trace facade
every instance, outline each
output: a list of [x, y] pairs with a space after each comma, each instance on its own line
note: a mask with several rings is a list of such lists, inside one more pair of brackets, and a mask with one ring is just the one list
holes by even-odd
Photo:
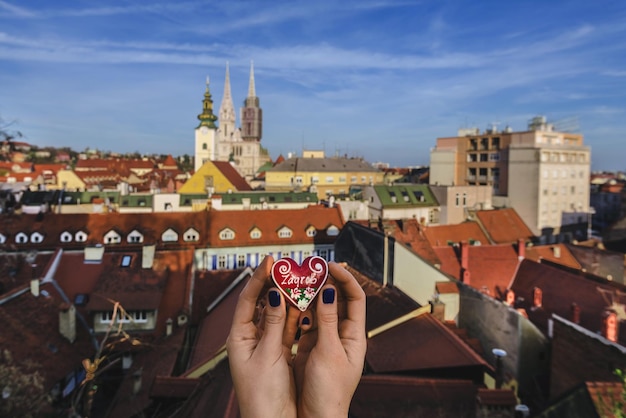
[[331, 158], [320, 156], [324, 154], [317, 153], [307, 158], [294, 157], [287, 159], [266, 171], [266, 191], [298, 191], [305, 190], [316, 193], [320, 199], [325, 199], [331, 196], [341, 196], [348, 195], [351, 188], [361, 188], [367, 185], [382, 184], [384, 180], [384, 173], [360, 159], [354, 158], [335, 157]]
[[233, 166], [231, 163], [220, 161], [207, 161], [200, 167], [196, 168], [196, 172], [192, 176], [178, 191], [179, 194], [203, 194], [206, 196], [210, 196], [216, 193], [224, 193], [240, 191], [250, 191], [251, 188]]
[[443, 225], [448, 224], [456, 224], [466, 221], [468, 214], [466, 209], [488, 209], [492, 207], [492, 189], [488, 186], [439, 186], [431, 185], [430, 190], [440, 204], [440, 212], [439, 223]]
[[485, 185], [493, 188], [494, 206], [514, 207], [534, 234], [550, 241], [555, 235], [561, 240], [581, 239], [584, 234], [590, 210], [589, 201], [590, 150], [584, 143], [582, 135], [556, 131], [553, 125], [546, 122], [545, 117], [535, 117], [530, 121], [527, 132], [513, 132], [509, 127], [501, 132], [493, 129], [481, 134], [478, 130], [463, 130], [458, 137], [437, 139], [437, 146], [431, 152], [431, 166], [430, 183], [434, 185]]
[[427, 185], [403, 184], [389, 185], [367, 186], [363, 189], [363, 199], [368, 202], [369, 208], [369, 214], [372, 219], [407, 219], [414, 218], [423, 225], [439, 224], [439, 204]]
[[212, 97], [210, 91], [208, 78], [204, 96], [202, 113], [198, 115], [200, 123], [195, 130], [195, 171], [199, 170], [202, 165], [208, 161], [231, 161], [239, 173], [246, 178], [252, 178], [261, 166], [270, 160], [267, 151], [261, 147], [262, 129], [262, 112], [259, 99], [256, 95], [253, 67], [251, 65], [248, 95], [241, 110], [241, 128], [236, 127], [236, 116], [231, 93], [229, 69], [227, 64], [225, 80], [224, 93], [219, 111], [219, 117], [214, 115]]

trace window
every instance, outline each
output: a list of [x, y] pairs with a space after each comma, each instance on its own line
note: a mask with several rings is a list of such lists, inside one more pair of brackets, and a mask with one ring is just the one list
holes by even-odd
[[135, 230], [128, 235], [127, 240], [130, 243], [139, 243], [143, 242], [143, 235], [139, 232]]
[[500, 157], [500, 154], [498, 153], [490, 153], [489, 156], [489, 161], [499, 161]]
[[339, 228], [336, 226], [332, 225], [327, 228], [326, 232], [328, 236], [337, 236], [339, 233]]
[[458, 207], [459, 207], [460, 201], [460, 194], [458, 193], [456, 193], [455, 206]]
[[296, 176], [295, 179], [295, 184], [300, 185], [304, 184], [303, 183], [303, 179], [302, 176]]
[[174, 242], [178, 241], [178, 235], [172, 228], [168, 228], [162, 235], [161, 238], [163, 242]]
[[490, 154], [485, 153], [481, 153], [480, 156], [480, 162], [484, 162], [488, 161], [488, 155]]
[[575, 194], [576, 187], [575, 186], [571, 186], [570, 189], [570, 194]]
[[121, 261], [120, 266], [123, 267], [129, 267], [131, 263], [132, 259], [132, 256], [130, 255], [123, 255]]
[[351, 176], [351, 180], [350, 178], [351, 183], [356, 183], [357, 181], [357, 177], [355, 176]]
[[403, 199], [405, 202], [409, 202], [410, 199], [408, 194], [406, 190], [402, 190], [404, 191], [401, 191], [402, 197], [403, 195]]
[[285, 227], [282, 227], [278, 232], [278, 237], [281, 238], [289, 238], [292, 236], [292, 232], [289, 228]]
[[306, 234], [308, 237], [312, 237], [316, 236], [317, 232], [316, 228], [311, 226], [306, 230]]
[[255, 228], [250, 233], [250, 237], [253, 239], [260, 239], [261, 237], [261, 232], [259, 229]]
[[341, 183], [345, 183], [346, 181], [346, 177], [344, 176], [340, 176], [339, 178], [339, 182]]
[[467, 204], [467, 195], [464, 191], [463, 196], [463, 206], [465, 207]]
[[333, 183], [334, 181], [334, 177], [330, 176], [327, 176], [326, 178], [326, 182], [329, 183]]
[[232, 230], [228, 228], [226, 228], [220, 232], [219, 237], [222, 240], [233, 240], [235, 237], [235, 232]]
[[[143, 311], [126, 311], [126, 315], [122, 316], [121, 312], [118, 311], [115, 320], [116, 323], [131, 323], [129, 322], [143, 323], [147, 322], [148, 315], [147, 311], [141, 310]], [[100, 312], [100, 321], [103, 323], [111, 323], [113, 320], [113, 313], [111, 310], [106, 312]]]
[[15, 239], [16, 243], [20, 244], [28, 242], [28, 237], [26, 234], [22, 233], [18, 233]]
[[208, 146], [207, 147], [207, 143], [203, 143], [202, 145], [202, 149], [205, 150], [207, 150]]
[[237, 266], [238, 268], [242, 268], [246, 266], [247, 262], [246, 261], [246, 255], [244, 254], [239, 254], [237, 257]]
[[41, 243], [43, 240], [43, 235], [37, 232], [35, 232], [31, 234], [31, 242], [34, 243]]
[[392, 202], [395, 203], [397, 202], [397, 198], [394, 191], [389, 191], [389, 194]]
[[66, 231], [61, 234], [60, 239], [61, 242], [66, 243], [71, 242], [73, 237], [72, 238], [72, 234]]
[[327, 260], [328, 258], [328, 250], [324, 249], [322, 249], [318, 251], [318, 255], [323, 258]]
[[184, 241], [188, 242], [197, 241], [199, 240], [199, 232], [192, 228], [190, 228], [184, 233], [183, 237]]
[[364, 183], [366, 182], [366, 177], [365, 176], [361, 176], [361, 182]]
[[87, 234], [85, 232], [81, 231], [80, 231], [75, 234], [75, 238], [76, 242], [86, 242], [87, 238]]
[[[425, 200], [423, 192], [421, 191], [414, 190], [413, 193], [418, 202], [424, 202]], [[457, 200], [458, 198], [458, 192], [457, 194]], [[406, 200], [408, 201], [408, 199], [405, 199]], [[408, 196], [406, 197], [408, 198]]]
[[226, 268], [226, 255], [219, 255], [218, 258], [218, 268], [222, 269]]
[[319, 183], [319, 177], [315, 176], [312, 176], [311, 179], [311, 184], [315, 184]]

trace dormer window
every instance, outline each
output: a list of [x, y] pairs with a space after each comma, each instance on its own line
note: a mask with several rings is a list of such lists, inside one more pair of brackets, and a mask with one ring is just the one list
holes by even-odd
[[222, 240], [233, 240], [235, 237], [235, 233], [232, 229], [228, 228], [226, 228], [219, 232], [219, 238]]
[[67, 231], [64, 231], [60, 236], [60, 241], [63, 243], [67, 243], [72, 242], [73, 238], [72, 234]]
[[78, 231], [75, 235], [75, 241], [78, 242], [86, 242], [87, 240], [88, 235], [83, 231]]
[[163, 242], [177, 242], [178, 240], [178, 233], [171, 228], [169, 228], [162, 234], [161, 238]]
[[32, 233], [30, 238], [32, 243], [39, 243], [43, 242], [44, 237], [41, 233], [37, 232], [33, 232], [35, 233]]
[[104, 239], [104, 243], [107, 244], [116, 244], [121, 243], [121, 235], [114, 230], [111, 230], [105, 234]]
[[278, 237], [281, 238], [290, 238], [292, 235], [292, 230], [289, 228], [285, 226], [278, 230]]
[[199, 232], [193, 228], [190, 228], [185, 231], [183, 238], [185, 242], [195, 242], [199, 240]]
[[330, 225], [326, 230], [326, 234], [329, 236], [337, 236], [339, 233], [339, 229], [338, 227], [334, 225]]
[[317, 232], [317, 229], [313, 226], [309, 226], [308, 228], [307, 226], [306, 233], [307, 237], [312, 237], [316, 236]]
[[28, 242], [28, 237], [25, 233], [21, 232], [17, 234], [15, 238], [15, 242], [18, 244], [23, 244]]
[[253, 239], [260, 239], [262, 235], [261, 231], [257, 228], [255, 228], [250, 231], [250, 238]]
[[132, 243], [142, 243], [144, 240], [143, 234], [136, 230], [133, 230], [127, 237], [127, 242]]

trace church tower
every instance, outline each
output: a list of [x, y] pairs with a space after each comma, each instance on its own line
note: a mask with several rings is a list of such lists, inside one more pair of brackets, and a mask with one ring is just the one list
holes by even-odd
[[228, 140], [235, 135], [236, 129], [236, 115], [231, 93], [229, 70], [229, 66], [227, 62], [226, 68], [224, 92], [219, 112], [219, 126], [218, 130], [220, 140]]
[[254, 72], [253, 63], [251, 62], [248, 96], [244, 102], [244, 106], [241, 110], [241, 128], [242, 132], [241, 136], [244, 141], [255, 142], [260, 142], [262, 135], [262, 110], [259, 105], [259, 99], [256, 95], [254, 77]]
[[195, 147], [194, 170], [197, 171], [206, 162], [215, 159], [216, 133], [217, 129], [215, 123], [217, 118], [213, 113], [213, 102], [209, 87], [209, 79], [207, 76], [205, 93], [204, 95], [202, 112], [197, 117], [201, 122], [195, 130]]

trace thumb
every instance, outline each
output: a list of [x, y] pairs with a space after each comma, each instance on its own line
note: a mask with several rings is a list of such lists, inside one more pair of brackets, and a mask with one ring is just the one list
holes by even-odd
[[284, 299], [280, 292], [275, 288], [271, 288], [268, 292], [267, 298], [267, 302], [264, 313], [264, 330], [259, 344], [268, 348], [277, 347], [281, 347], [282, 345], [283, 334], [286, 318], [286, 310], [284, 306]]
[[331, 285], [326, 285], [321, 292], [321, 298], [318, 298], [316, 313], [318, 332], [318, 345], [326, 346], [328, 344], [333, 344], [339, 340], [338, 327], [338, 319], [336, 297], [336, 288]]

